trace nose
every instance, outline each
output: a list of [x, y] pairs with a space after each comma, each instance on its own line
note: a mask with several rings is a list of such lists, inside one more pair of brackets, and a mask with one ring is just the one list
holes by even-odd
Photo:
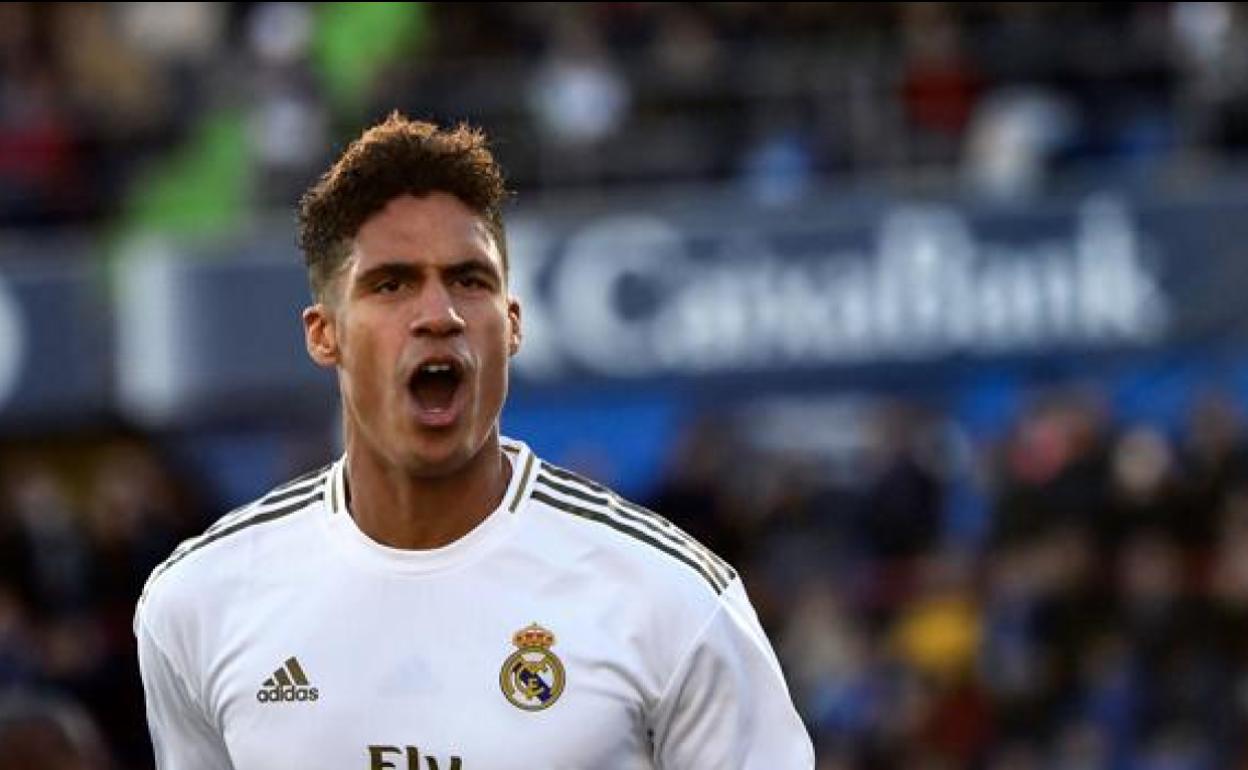
[[453, 297], [446, 286], [438, 281], [427, 281], [416, 296], [414, 313], [408, 327], [413, 336], [442, 337], [460, 333], [465, 329], [465, 321], [455, 305]]

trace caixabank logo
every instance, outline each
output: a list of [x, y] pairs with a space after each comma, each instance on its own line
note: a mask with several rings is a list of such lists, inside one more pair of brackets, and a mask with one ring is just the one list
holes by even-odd
[[260, 703], [313, 702], [319, 699], [319, 690], [311, 685], [306, 674], [295, 657], [291, 657], [268, 678], [264, 681], [256, 696]]

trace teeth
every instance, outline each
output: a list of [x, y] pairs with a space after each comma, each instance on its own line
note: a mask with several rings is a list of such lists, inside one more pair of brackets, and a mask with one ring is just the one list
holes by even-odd
[[448, 364], [430, 364], [422, 367], [422, 372], [429, 374], [434, 374], [449, 373], [452, 367]]

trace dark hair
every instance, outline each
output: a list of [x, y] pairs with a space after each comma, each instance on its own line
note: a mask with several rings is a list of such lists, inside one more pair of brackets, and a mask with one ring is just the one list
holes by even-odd
[[443, 129], [429, 122], [413, 121], [394, 111], [385, 121], [366, 130], [301, 198], [299, 206], [299, 245], [303, 252], [313, 296], [320, 301], [349, 254], [351, 241], [363, 224], [394, 198], [407, 194], [419, 197], [437, 191], [453, 195], [483, 218], [501, 254], [505, 273], [508, 263], [501, 209], [507, 195], [502, 171], [489, 149], [484, 132], [463, 122], [452, 129]]

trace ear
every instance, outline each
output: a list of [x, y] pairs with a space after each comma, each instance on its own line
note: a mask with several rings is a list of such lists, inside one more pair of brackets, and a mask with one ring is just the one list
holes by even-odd
[[508, 297], [508, 307], [509, 337], [508, 344], [509, 356], [514, 356], [519, 352], [522, 339], [521, 314], [521, 306], [519, 301], [514, 295]]
[[336, 320], [331, 310], [322, 303], [319, 303], [303, 310], [302, 317], [305, 333], [305, 344], [309, 355], [317, 365], [328, 368], [336, 366], [341, 358], [336, 327]]

